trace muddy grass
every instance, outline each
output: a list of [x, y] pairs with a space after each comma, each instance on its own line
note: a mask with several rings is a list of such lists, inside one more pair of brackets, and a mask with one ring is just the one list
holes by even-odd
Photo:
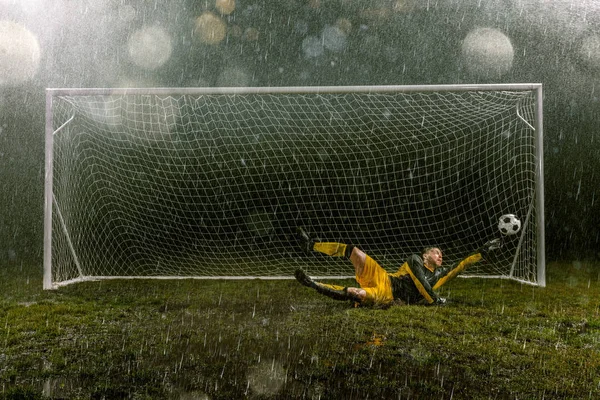
[[548, 287], [537, 288], [508, 281], [467, 279], [454, 280], [443, 292], [451, 301], [444, 307], [404, 306], [381, 310], [362, 309], [324, 298], [292, 281], [113, 281], [81, 283], [50, 292], [41, 291], [41, 275], [17, 273], [9, 267], [2, 270], [0, 313], [0, 395], [4, 398], [101, 399], [206, 399], [269, 398], [430, 399], [500, 399], [597, 398], [600, 394], [600, 265], [580, 263], [554, 263], [548, 266]]

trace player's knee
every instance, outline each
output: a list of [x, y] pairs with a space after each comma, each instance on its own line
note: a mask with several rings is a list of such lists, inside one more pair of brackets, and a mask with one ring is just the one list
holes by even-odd
[[350, 260], [354, 263], [364, 264], [366, 259], [366, 255], [363, 251], [356, 247], [354, 247], [351, 254], [350, 255]]
[[350, 260], [355, 268], [355, 272], [357, 276], [361, 275], [363, 272], [366, 260], [366, 254], [359, 249], [355, 247], [351, 255]]

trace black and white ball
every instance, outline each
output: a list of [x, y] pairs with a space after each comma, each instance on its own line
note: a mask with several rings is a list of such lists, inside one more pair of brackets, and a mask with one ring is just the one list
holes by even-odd
[[505, 214], [500, 217], [499, 221], [498, 228], [503, 235], [513, 235], [519, 232], [521, 228], [521, 221], [513, 214]]

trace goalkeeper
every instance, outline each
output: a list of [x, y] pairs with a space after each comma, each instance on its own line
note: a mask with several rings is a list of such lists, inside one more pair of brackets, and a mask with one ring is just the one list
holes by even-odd
[[355, 277], [360, 287], [346, 287], [315, 282], [300, 269], [296, 270], [295, 276], [298, 281], [305, 286], [313, 288], [318, 292], [336, 300], [350, 300], [362, 305], [385, 308], [395, 303], [415, 304], [419, 302], [429, 304], [444, 304], [447, 300], [437, 295], [436, 290], [455, 277], [470, 265], [479, 261], [490, 251], [501, 247], [500, 238], [489, 241], [475, 253], [469, 256], [453, 267], [442, 267], [442, 251], [436, 247], [429, 247], [424, 249], [421, 255], [412, 254], [396, 273], [388, 273], [374, 260], [358, 248], [347, 244], [331, 242], [323, 242], [312, 240], [303, 229], [299, 228], [299, 235], [305, 249], [309, 251], [316, 251], [331, 256], [348, 258], [355, 267]]

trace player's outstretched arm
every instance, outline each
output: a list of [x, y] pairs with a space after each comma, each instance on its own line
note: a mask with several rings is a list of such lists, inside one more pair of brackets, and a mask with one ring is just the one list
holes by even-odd
[[433, 287], [434, 291], [451, 280], [461, 273], [470, 265], [480, 261], [483, 257], [484, 260], [489, 254], [489, 253], [502, 247], [503, 243], [502, 239], [496, 238], [488, 241], [475, 252], [463, 260], [456, 266], [446, 271], [444, 275], [437, 281]]

